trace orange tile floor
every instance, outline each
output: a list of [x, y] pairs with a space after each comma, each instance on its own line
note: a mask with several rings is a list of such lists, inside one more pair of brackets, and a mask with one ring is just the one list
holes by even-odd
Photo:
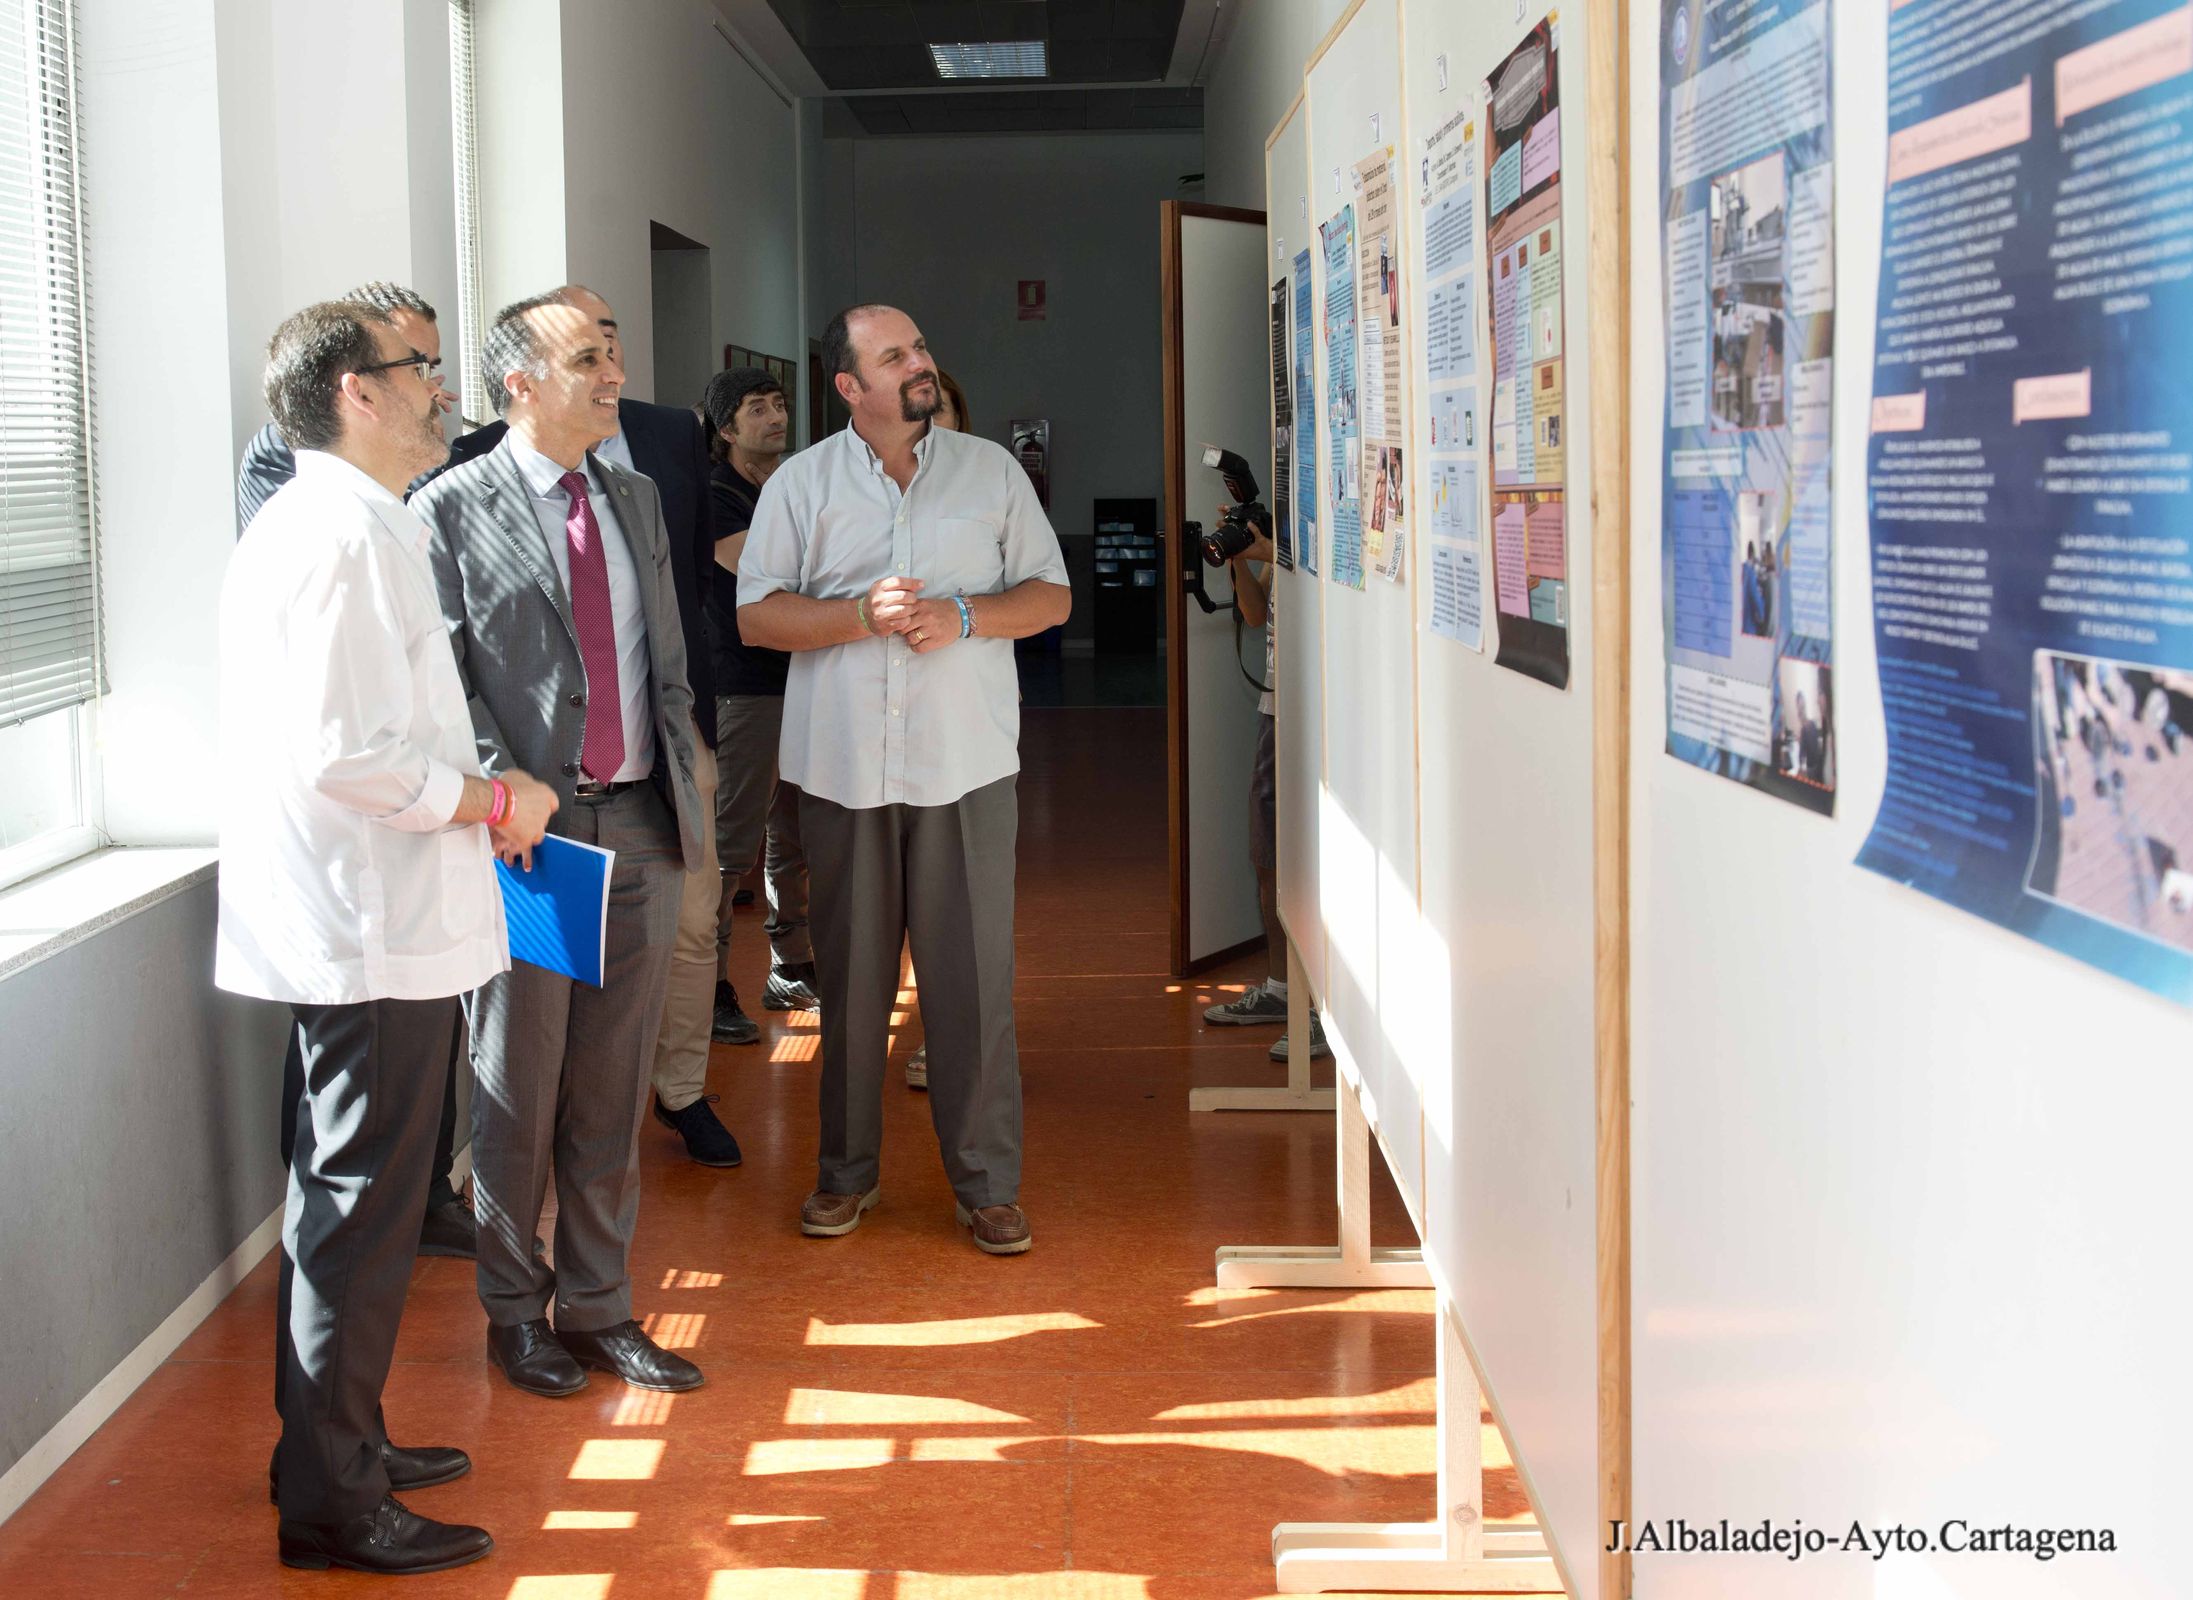
[[[708, 1371], [708, 1387], [679, 1397], [634, 1392], [599, 1374], [581, 1397], [551, 1402], [514, 1391], [488, 1366], [469, 1262], [419, 1262], [384, 1403], [398, 1440], [466, 1447], [473, 1474], [411, 1498], [423, 1514], [487, 1525], [498, 1547], [482, 1564], [404, 1582], [281, 1569], [263, 1474], [276, 1429], [270, 1400], [273, 1261], [264, 1263], [0, 1532], [0, 1597], [325, 1596], [394, 1589], [421, 1600], [1240, 1600], [1273, 1592], [1269, 1531], [1278, 1520], [1420, 1520], [1433, 1516], [1433, 1307], [1425, 1292], [1218, 1294], [1212, 1252], [1223, 1243], [1329, 1243], [1335, 1226], [1329, 1115], [1187, 1113], [1191, 1083], [1281, 1083], [1267, 1031], [1206, 1029], [1200, 1008], [1263, 975], [1259, 958], [1185, 985], [1168, 977], [1164, 713], [1145, 710], [1030, 710], [1025, 717], [1017, 993], [1026, 1107], [1025, 1201], [1037, 1244], [1025, 1257], [985, 1258], [955, 1224], [925, 1107], [895, 1069], [920, 1040], [918, 1006], [909, 1004], [888, 1081], [883, 1203], [853, 1236], [817, 1241], [797, 1234], [796, 1209], [814, 1179], [814, 1018], [759, 1009], [765, 957], [757, 915], [741, 920], [734, 976], [765, 1033], [759, 1046], [715, 1048], [709, 1083], [747, 1158], [735, 1172], [700, 1169], [654, 1124], [641, 1137], [645, 1190], [633, 1260], [638, 1313]], [[1379, 1172], [1376, 1242], [1413, 1242], [1404, 1212]], [[1489, 1478], [1488, 1517], [1527, 1513], [1512, 1472]]]

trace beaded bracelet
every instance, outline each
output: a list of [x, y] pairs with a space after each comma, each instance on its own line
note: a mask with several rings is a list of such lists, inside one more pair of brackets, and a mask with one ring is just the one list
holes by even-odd
[[865, 633], [873, 635], [874, 628], [869, 615], [866, 596], [856, 597], [856, 611], [857, 617]]
[[953, 599], [961, 617], [961, 628], [960, 639], [966, 639], [974, 634], [974, 620], [971, 605], [966, 596], [954, 595]]

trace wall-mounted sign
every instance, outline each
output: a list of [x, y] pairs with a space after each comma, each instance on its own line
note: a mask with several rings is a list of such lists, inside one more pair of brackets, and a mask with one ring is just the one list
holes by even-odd
[[1047, 280], [1018, 280], [1018, 321], [1037, 321], [1046, 320]]

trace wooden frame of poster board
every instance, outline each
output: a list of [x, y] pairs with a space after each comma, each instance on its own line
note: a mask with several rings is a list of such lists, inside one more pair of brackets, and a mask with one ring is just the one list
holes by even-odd
[[[1587, 165], [1587, 389], [1592, 420], [1588, 454], [1590, 638], [1590, 772], [1593, 1164], [1595, 1249], [1596, 1422], [1594, 1486], [1600, 1523], [1630, 1516], [1629, 995], [1629, 508], [1629, 311], [1627, 10], [1616, 0], [1580, 0], [1586, 23], [1585, 86], [1579, 139], [1566, 160]], [[1274, 1532], [1275, 1567], [1282, 1592], [1345, 1590], [1584, 1593], [1539, 1529], [1484, 1527], [1479, 1366], [1444, 1284], [1440, 1282], [1437, 1345], [1438, 1430], [1436, 1520], [1419, 1524], [1281, 1524]], [[1374, 1251], [1369, 1244], [1369, 1139], [1389, 1135], [1365, 1114], [1363, 1082], [1343, 1064], [1337, 1086], [1336, 1173], [1340, 1221], [1337, 1247], [1231, 1247], [1218, 1251], [1218, 1287], [1399, 1287], [1433, 1283], [1436, 1275], [1420, 1251]], [[1310, 996], [1298, 940], [1332, 939], [1331, 967], [1343, 964], [1338, 938], [1323, 915], [1308, 929], [1283, 916], [1290, 942], [1290, 1061], [1307, 1063]], [[1354, 0], [1304, 66], [1304, 92], [1274, 127], [1267, 150], [1298, 113], [1315, 118], [1309, 76], [1368, 7], [1394, 7], [1398, 74], [1408, 46], [1404, 0]], [[1621, 1600], [1630, 1590], [1628, 1556], [1603, 1553], [1593, 1541], [1591, 1587], [1603, 1600]], [[1321, 671], [1330, 671], [1324, 576], [1313, 576]], [[1404, 563], [1411, 593], [1427, 572], [1420, 529], [1412, 528]], [[1402, 1175], [1425, 1167], [1394, 1160], [1387, 1159], [1420, 1230], [1426, 1210]], [[1405, 233], [1419, 221], [1405, 159], [1398, 225]], [[1398, 146], [1405, 154], [1418, 134], [1404, 90]], [[1411, 673], [1424, 671], [1417, 627], [1410, 628]], [[1320, 793], [1332, 778], [1329, 747], [1318, 750]], [[1322, 476], [1323, 427], [1307, 443]], [[1422, 784], [1422, 729], [1415, 726], [1417, 781]], [[1415, 442], [1412, 393], [1407, 440]], [[1514, 1439], [1495, 1401], [1495, 1421]], [[1284, 716], [1280, 760], [1287, 760]]]

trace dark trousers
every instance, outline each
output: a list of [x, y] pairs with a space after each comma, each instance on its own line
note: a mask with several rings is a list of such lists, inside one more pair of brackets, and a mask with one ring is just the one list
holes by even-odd
[[282, 1436], [276, 1455], [279, 1506], [286, 1520], [335, 1524], [370, 1511], [389, 1491], [380, 1449], [386, 1438], [380, 1407], [423, 1220], [434, 1144], [435, 1100], [459, 1003], [453, 998], [427, 1001], [383, 1000], [336, 1006], [294, 1006], [304, 1081], [295, 1128], [282, 1242], [293, 1277], [281, 1391]]
[[[427, 1212], [458, 1199], [451, 1180], [456, 1116], [456, 1078], [458, 1061], [464, 1047], [465, 1029], [461, 1006], [454, 1020], [448, 1047], [448, 1064], [444, 1074], [439, 1127], [426, 1203]], [[300, 1028], [291, 1026], [284, 1068], [279, 1136], [281, 1157], [285, 1168], [290, 1165], [294, 1151], [299, 1110], [305, 1087]], [[278, 1268], [278, 1298], [276, 1332], [275, 1403], [278, 1413], [281, 1407], [288, 1346], [294, 1270], [285, 1243]]]
[[[543, 1318], [553, 1304], [555, 1325], [573, 1332], [600, 1331], [632, 1317], [628, 1254], [640, 1198], [636, 1140], [652, 1093], [651, 1072], [667, 989], [685, 876], [675, 823], [654, 785], [642, 784], [601, 799], [580, 799], [556, 818], [558, 834], [613, 851], [601, 987], [519, 962], [475, 992], [471, 1004], [474, 1050], [473, 1179], [478, 1231], [477, 1285], [489, 1322], [506, 1327]], [[532, 1250], [552, 1170], [558, 1196], [553, 1268]]]
[[856, 1195], [875, 1187], [880, 1166], [882, 1088], [902, 947], [911, 944], [928, 1052], [930, 1107], [948, 1177], [960, 1203], [970, 1208], [1017, 1202], [1021, 1174], [1022, 1104], [1012, 998], [1014, 974], [1013, 913], [1018, 812], [1016, 778], [1006, 777], [942, 806], [849, 809], [810, 794], [800, 795], [800, 822], [808, 859], [822, 1044], [818, 1189]]

